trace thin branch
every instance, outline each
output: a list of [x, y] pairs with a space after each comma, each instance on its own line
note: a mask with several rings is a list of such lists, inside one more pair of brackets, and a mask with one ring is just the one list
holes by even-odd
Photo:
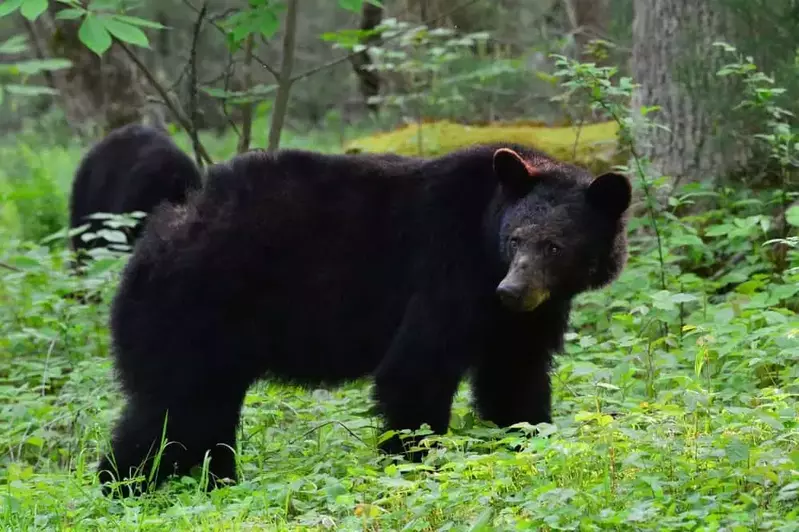
[[197, 164], [201, 169], [203, 166], [203, 161], [199, 151], [199, 144], [198, 125], [199, 121], [198, 106], [197, 56], [196, 51], [201, 28], [207, 9], [207, 2], [204, 2], [200, 11], [194, 27], [190, 51], [189, 66], [189, 112], [191, 124], [191, 129], [189, 132]]
[[[304, 79], [322, 71], [350, 60], [361, 52], [352, 52], [310, 69], [291, 78], [291, 83]], [[481, 0], [466, 0], [466, 1], [428, 20], [423, 21], [423, 24], [428, 25], [446, 18], [458, 11], [476, 3]], [[277, 80], [281, 79], [279, 73], [263, 60], [254, 54], [253, 59], [268, 71]], [[228, 32], [213, 20], [209, 22], [218, 30], [226, 36]], [[192, 4], [191, 0], [183, 0], [186, 5], [196, 12], [200, 12], [198, 8]], [[388, 42], [401, 36], [401, 33], [394, 36], [386, 37], [383, 42]], [[409, 12], [411, 10], [406, 10], [405, 13]]]
[[177, 91], [180, 84], [183, 80], [187, 73], [190, 67], [189, 62], [187, 62], [182, 69], [178, 77], [172, 83], [167, 90], [170, 91]]
[[4, 268], [15, 272], [22, 272], [23, 270], [19, 268], [4, 262], [0, 261], [0, 268]]
[[[272, 67], [267, 63], [258, 57], [254, 55], [253, 60], [260, 64], [263, 68], [267, 70], [275, 79], [279, 79], [279, 74], [277, 70]], [[214, 20], [209, 20], [210, 24], [223, 34], [226, 35], [229, 33]], [[199, 11], [197, 7], [189, 0], [183, 0], [186, 5], [197, 13]]]
[[[321, 65], [311, 68], [291, 78], [292, 83], [304, 79], [329, 68], [350, 60], [361, 52], [352, 52], [339, 57]], [[458, 11], [478, 2], [480, 0], [468, 0], [441, 14], [428, 20], [423, 21], [423, 25], [429, 25], [447, 17]], [[401, 36], [402, 32], [398, 32], [397, 34], [384, 38], [382, 42], [387, 43]]]
[[[243, 153], [247, 151], [250, 145], [254, 110], [254, 102], [250, 99], [242, 105], [242, 130], [237, 149], [237, 153]], [[247, 37], [245, 45], [244, 72], [244, 90], [247, 91], [251, 90], [253, 85], [253, 77], [252, 66], [253, 54], [255, 43], [254, 34], [250, 33]]]
[[[44, 60], [48, 58], [45, 52], [45, 46], [42, 44], [40, 36], [35, 24], [35, 21], [32, 22], [25, 17], [20, 15], [19, 19], [22, 19], [27, 31], [30, 35], [36, 57], [40, 60]], [[58, 89], [52, 71], [44, 70], [42, 73], [46, 80], [49, 87], [53, 89]]]
[[[158, 92], [166, 105], [180, 124], [187, 132], [191, 132], [192, 128], [190, 123], [185, 114], [181, 108], [179, 103], [173, 101], [169, 96], [167, 92], [144, 64], [129, 47], [115, 37], [115, 41], [131, 60], [133, 61], [148, 80], [153, 88]], [[208, 153], [198, 138], [197, 147], [200, 155], [204, 158], [207, 164], [213, 164], [213, 161]]]
[[[224, 80], [223, 89], [226, 94], [229, 91], [235, 63], [233, 53], [229, 51], [228, 58], [228, 63], [224, 75]], [[235, 122], [231, 117], [227, 107], [228, 103], [226, 97], [221, 100], [221, 107], [223, 115], [237, 136], [241, 139], [241, 134]]]
[[[281, 69], [279, 73], [256, 55], [253, 54], [252, 59], [261, 65], [277, 79], [278, 85], [269, 133], [268, 151], [273, 151], [277, 149], [285, 117], [291, 86], [296, 82], [340, 64], [349, 61], [361, 52], [352, 52], [341, 56], [328, 62], [309, 69], [299, 74], [292, 76], [296, 31], [296, 8], [297, 0], [289, 0], [286, 21], [286, 28], [283, 41], [283, 49]], [[480, 0], [467, 0], [428, 20], [422, 21], [426, 26], [450, 16], [454, 13], [478, 2]], [[209, 23], [222, 33], [227, 35], [227, 31], [214, 21], [209, 19]], [[183, 0], [184, 4], [197, 13], [201, 11], [189, 0]], [[398, 38], [401, 34], [383, 38], [384, 43]]]
[[285, 31], [283, 39], [281, 68], [278, 83], [278, 87], [271, 120], [267, 151], [272, 152], [276, 151], [278, 147], [287, 109], [291, 87], [294, 81], [291, 77], [293, 65], [296, 36], [297, 6], [299, 0], [288, 0]]

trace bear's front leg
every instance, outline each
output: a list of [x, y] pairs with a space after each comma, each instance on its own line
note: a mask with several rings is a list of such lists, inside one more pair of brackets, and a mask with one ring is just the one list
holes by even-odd
[[551, 423], [551, 392], [550, 373], [553, 355], [562, 350], [564, 334], [568, 323], [569, 301], [548, 301], [532, 312], [502, 312], [488, 343], [488, 349], [478, 357], [471, 378], [472, 393], [476, 409], [480, 417], [501, 427], [507, 427], [516, 423], [525, 422], [535, 425], [542, 422]]
[[[416, 295], [408, 304], [404, 318], [384, 359], [375, 372], [374, 398], [389, 430], [418, 429], [426, 423], [435, 434], [445, 434], [449, 426], [452, 400], [478, 346], [480, 325], [475, 306], [455, 297]], [[405, 450], [418, 442], [420, 438], [406, 438], [404, 443], [398, 434], [380, 444], [381, 451], [391, 454], [405, 454], [411, 461], [420, 461], [425, 453]]]
[[527, 422], [534, 425], [542, 422], [551, 423], [551, 387], [549, 374], [551, 355], [546, 352], [537, 351], [533, 346], [525, 356], [506, 359], [503, 354], [498, 352], [492, 357], [485, 357], [476, 365], [471, 381], [472, 394], [477, 412], [482, 419], [493, 422], [499, 427], [507, 427], [516, 423]]

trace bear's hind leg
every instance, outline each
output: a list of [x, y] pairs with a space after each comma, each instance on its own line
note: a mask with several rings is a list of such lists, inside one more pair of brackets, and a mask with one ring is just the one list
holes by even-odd
[[[131, 397], [114, 431], [112, 454], [103, 458], [98, 468], [101, 485], [116, 479], [129, 481], [136, 476], [144, 476], [145, 480], [135, 482], [132, 486], [124, 485], [120, 488], [121, 496], [140, 494], [149, 482], [154, 464], [158, 463], [157, 471], [152, 477], [154, 487], [158, 487], [170, 474], [187, 475], [193, 466], [201, 466], [207, 450], [210, 456], [209, 471], [209, 488], [215, 487], [220, 479], [227, 478], [236, 481], [235, 457], [236, 435], [244, 392], [224, 398], [217, 393], [172, 403], [167, 406], [161, 402], [156, 403]], [[109, 495], [112, 490], [108, 485], [103, 487], [104, 494]]]

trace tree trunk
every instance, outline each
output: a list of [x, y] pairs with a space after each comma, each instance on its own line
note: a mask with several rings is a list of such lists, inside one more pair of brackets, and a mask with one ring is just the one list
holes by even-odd
[[578, 56], [582, 62], [595, 62], [599, 64], [603, 63], [606, 57], [598, 56], [585, 48], [592, 39], [606, 39], [609, 14], [609, 0], [564, 0], [565, 5], [574, 34], [574, 38]]
[[78, 38], [79, 23], [73, 20], [60, 20], [55, 18], [55, 14], [59, 9], [54, 2], [49, 11], [40, 17], [46, 33], [51, 36], [47, 44], [51, 56], [69, 59], [73, 64], [70, 69], [53, 72], [53, 83], [59, 92], [63, 110], [71, 127], [80, 134], [88, 137], [105, 134], [128, 123], [153, 121], [161, 126], [161, 119], [152, 115], [159, 110], [147, 104], [145, 82], [137, 68], [116, 44], [99, 57], [87, 48]]
[[640, 85], [634, 94], [633, 107], [638, 110], [643, 106], [660, 106], [658, 110], [648, 116], [671, 131], [649, 127], [636, 132], [637, 151], [652, 161], [654, 170], [671, 178], [673, 186], [681, 182], [720, 178], [746, 160], [743, 151], [725, 142], [731, 137], [722, 130], [724, 111], [732, 108], [724, 82], [715, 75], [720, 65], [720, 52], [711, 43], [724, 39], [722, 17], [713, 0], [634, 0], [632, 75], [634, 81]]
[[[370, 70], [368, 67], [372, 62], [367, 49], [351, 57], [351, 63], [358, 80], [359, 89], [362, 95], [364, 104], [372, 112], [378, 112], [379, 104], [371, 99], [379, 95], [380, 89], [380, 74], [375, 70]], [[364, 1], [362, 8], [360, 29], [366, 31], [374, 30], [382, 22], [383, 14], [383, 8]], [[360, 40], [363, 45], [373, 45], [379, 42], [379, 36], [373, 35]]]
[[278, 87], [272, 111], [271, 122], [268, 137], [268, 152], [275, 153], [279, 147], [280, 139], [287, 111], [290, 94], [293, 83], [292, 76], [296, 39], [298, 4], [299, 0], [288, 0], [282, 47], [282, 56], [278, 82]]

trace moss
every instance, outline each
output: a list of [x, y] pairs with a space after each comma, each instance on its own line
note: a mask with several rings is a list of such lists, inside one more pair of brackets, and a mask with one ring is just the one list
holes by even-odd
[[[534, 123], [524, 123], [477, 125], [464, 125], [446, 121], [422, 123], [422, 147], [424, 156], [436, 156], [445, 154], [460, 148], [479, 143], [507, 142], [520, 144], [539, 149], [558, 159], [584, 166], [596, 173], [605, 171], [613, 165], [622, 162], [623, 156], [617, 149], [618, 124], [610, 122], [564, 127], [549, 127]], [[404, 155], [419, 155], [418, 127], [416, 123], [396, 130], [354, 140], [345, 147], [346, 152], [389, 152]]]

